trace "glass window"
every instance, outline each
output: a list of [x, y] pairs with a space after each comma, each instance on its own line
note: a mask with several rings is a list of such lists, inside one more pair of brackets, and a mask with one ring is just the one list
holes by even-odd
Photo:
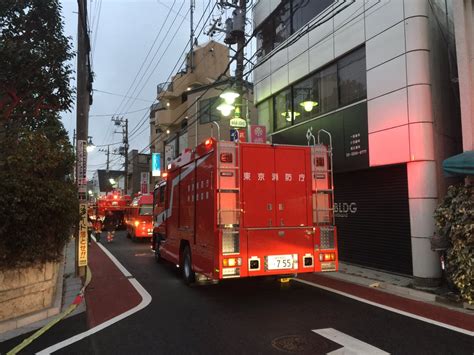
[[284, 42], [291, 34], [291, 14], [290, 10], [291, 6], [289, 1], [285, 1], [276, 11], [275, 15], [273, 16], [274, 22], [274, 34], [275, 32], [274, 40], [274, 48], [278, 46], [279, 44]]
[[260, 28], [256, 37], [257, 39], [257, 48], [262, 50], [261, 56], [265, 56], [266, 54], [270, 53], [273, 48], [274, 36], [273, 18], [271, 17], [265, 21]]
[[365, 51], [365, 47], [363, 47], [345, 56], [338, 61], [339, 92], [340, 94], [340, 105], [344, 106], [362, 99], [366, 98], [366, 70]]
[[338, 107], [338, 95], [337, 68], [336, 64], [334, 64], [320, 71], [320, 85], [319, 83], [321, 113], [332, 111]]
[[273, 101], [272, 98], [270, 98], [260, 103], [257, 107], [257, 121], [259, 125], [262, 125], [266, 127], [267, 133], [273, 132], [273, 104], [272, 106]]
[[148, 204], [146, 205], [141, 205], [139, 209], [139, 215], [145, 216], [152, 215], [153, 210], [152, 205], [148, 205]]
[[203, 99], [199, 101], [199, 120], [201, 124], [208, 123], [212, 121], [218, 121], [220, 118], [220, 114], [218, 110], [217, 111], [217, 107], [221, 101], [216, 97], [207, 99]]
[[294, 97], [293, 106], [294, 104], [294, 110], [299, 112], [302, 115], [294, 117], [296, 122], [306, 120], [316, 116], [316, 115], [320, 113], [319, 84], [319, 75], [315, 74], [310, 77], [299, 83], [294, 85], [293, 89]]
[[292, 124], [293, 116], [299, 116], [300, 113], [293, 112], [292, 105], [291, 93], [291, 89], [289, 88], [284, 90], [277, 94], [274, 98], [274, 102], [275, 130], [281, 129], [291, 125]]
[[298, 30], [314, 18], [335, 1], [333, 0], [292, 0], [292, 6], [293, 32]]

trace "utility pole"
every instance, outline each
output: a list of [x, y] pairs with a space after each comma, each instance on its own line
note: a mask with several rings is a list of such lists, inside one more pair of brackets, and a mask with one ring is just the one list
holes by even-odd
[[124, 181], [124, 191], [126, 195], [128, 192], [128, 151], [129, 147], [128, 140], [128, 119], [121, 117], [122, 118], [117, 117], [113, 117], [112, 120], [116, 126], [120, 126], [123, 131], [119, 132], [115, 131], [114, 133], [122, 133], [122, 141], [124, 145], [119, 148], [119, 154], [123, 155], [125, 159], [124, 168], [124, 172], [125, 176]]
[[88, 57], [90, 50], [89, 39], [87, 29], [87, 0], [77, 0], [78, 6], [78, 39], [77, 62], [77, 86], [76, 119], [76, 136], [77, 142], [75, 142], [76, 152], [76, 180], [78, 185], [79, 197], [79, 208], [82, 215], [77, 229], [76, 238], [76, 273], [81, 277], [86, 277], [87, 257], [87, 178], [86, 172], [87, 168], [87, 152], [85, 149], [88, 137], [88, 124], [90, 100], [90, 79], [88, 63]]
[[129, 149], [128, 142], [128, 119], [125, 119], [124, 136], [123, 140], [125, 151], [125, 179], [124, 186], [125, 194], [128, 194], [128, 147]]
[[103, 149], [99, 149], [100, 152], [105, 152], [106, 154], [107, 159], [106, 162], [106, 169], [107, 173], [109, 171], [110, 155], [110, 145], [107, 145], [107, 150]]
[[190, 72], [193, 72], [194, 68], [194, 59], [193, 48], [194, 36], [193, 19], [195, 4], [195, 0], [190, 0]]

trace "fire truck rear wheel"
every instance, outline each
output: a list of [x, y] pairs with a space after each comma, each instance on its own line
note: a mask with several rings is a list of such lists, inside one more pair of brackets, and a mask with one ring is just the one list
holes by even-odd
[[191, 252], [189, 246], [185, 245], [183, 252], [183, 277], [186, 284], [188, 285], [194, 282], [195, 280], [195, 274], [193, 270], [192, 271]]
[[158, 236], [153, 239], [155, 239], [154, 244], [155, 260], [158, 264], [159, 263], [163, 260], [162, 259], [159, 249], [160, 243], [160, 237]]

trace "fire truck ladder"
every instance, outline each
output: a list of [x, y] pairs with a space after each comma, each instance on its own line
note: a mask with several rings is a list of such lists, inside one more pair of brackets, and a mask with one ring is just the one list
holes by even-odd
[[[314, 143], [311, 148], [312, 164], [312, 184], [313, 206], [313, 223], [319, 226], [335, 226], [334, 203], [333, 161], [332, 135], [327, 131], [322, 129], [318, 131], [317, 138], [317, 143], [311, 133]], [[321, 142], [320, 135], [322, 133], [326, 134], [329, 138], [329, 145], [326, 145]]]
[[221, 141], [217, 144], [216, 158], [217, 162], [217, 223], [218, 227], [222, 232], [222, 249], [224, 254], [234, 254], [240, 252], [239, 237], [240, 213], [240, 185], [239, 152], [239, 145], [233, 142]]

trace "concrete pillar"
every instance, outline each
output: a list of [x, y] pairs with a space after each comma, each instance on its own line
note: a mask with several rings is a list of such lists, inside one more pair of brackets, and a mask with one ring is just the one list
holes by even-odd
[[411, 229], [411, 236], [413, 267], [413, 273], [415, 285], [421, 287], [429, 287], [438, 285], [441, 277], [441, 270], [438, 254], [430, 250], [430, 237], [433, 235], [435, 226], [433, 217], [433, 213], [438, 203], [436, 176], [436, 163], [433, 161], [416, 161], [407, 163], [409, 202]]

